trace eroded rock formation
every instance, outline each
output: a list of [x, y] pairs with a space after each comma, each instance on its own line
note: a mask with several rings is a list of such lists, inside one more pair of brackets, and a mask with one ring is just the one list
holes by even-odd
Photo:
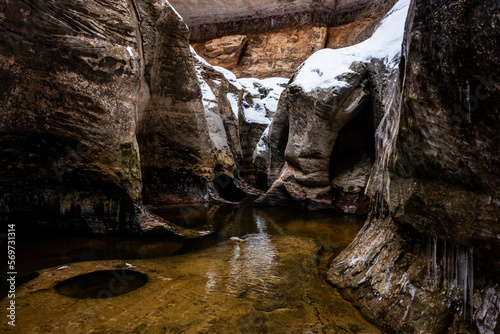
[[227, 146], [227, 138], [220, 118], [218, 105], [212, 101], [212, 93], [204, 81], [200, 83], [189, 43], [189, 30], [181, 18], [171, 7], [166, 6], [152, 27], [150, 46], [152, 50], [150, 63], [147, 63], [150, 77], [151, 101], [140, 117], [137, 136], [141, 150], [142, 167], [144, 176], [144, 194], [146, 200], [156, 202], [177, 200], [193, 200], [210, 199], [206, 184], [213, 181], [215, 167], [223, 170], [235, 168], [234, 160]]
[[334, 2], [325, 0], [292, 0], [285, 3], [280, 0], [267, 1], [259, 0], [248, 2], [243, 2], [232, 0], [203, 1], [195, 0], [171, 0], [170, 3], [177, 9], [193, 32], [193, 41], [205, 40], [238, 34], [245, 34], [251, 31], [255, 33], [269, 32], [283, 27], [298, 26], [306, 24], [320, 24], [333, 27], [353, 22], [362, 18], [370, 17], [385, 13], [393, 5], [395, 1], [340, 0]]
[[230, 36], [226, 36], [216, 39], [211, 40], [205, 43], [195, 44], [193, 46], [198, 53], [208, 60], [209, 63], [215, 66], [221, 66], [229, 70], [233, 71], [237, 65], [244, 47], [249, 39], [244, 35], [232, 35]]
[[[273, 182], [271, 189], [263, 196], [257, 200], [256, 204], [287, 205], [300, 206], [312, 209], [332, 209], [334, 205], [347, 213], [366, 213], [366, 198], [362, 195], [367, 182], [366, 172], [373, 150], [370, 138], [374, 134], [372, 128], [380, 122], [380, 114], [387, 103], [388, 79], [394, 78], [400, 51], [407, 8], [407, 3], [399, 2], [391, 11], [371, 38], [362, 43], [346, 48], [334, 50], [324, 49], [314, 54], [297, 70], [280, 100], [280, 104], [269, 134], [269, 180]], [[365, 114], [357, 126], [353, 126], [346, 132], [342, 141], [336, 146], [336, 140], [340, 130], [360, 113]], [[359, 178], [354, 181], [344, 171], [357, 168], [360, 172], [356, 173]], [[336, 195], [332, 191], [332, 183], [336, 189]]]
[[[288, 80], [283, 78], [270, 78], [265, 80], [251, 79], [240, 79], [239, 81], [242, 85], [242, 94], [239, 104], [239, 114], [238, 118], [239, 126], [239, 132], [243, 157], [243, 161], [241, 170], [241, 174], [255, 184], [257, 181], [257, 173], [266, 174], [268, 170], [261, 165], [260, 168], [256, 168], [254, 161], [254, 157], [259, 149], [259, 143], [264, 133], [269, 126], [276, 113], [279, 98], [287, 84]], [[265, 181], [263, 186], [266, 187]]]
[[[377, 25], [395, 1], [391, 0], [373, 2], [367, 1], [338, 1], [334, 2], [293, 0], [283, 4], [278, 1], [269, 2], [255, 1], [249, 4], [229, 0], [205, 3], [194, 0], [187, 1], [175, 1], [171, 2], [179, 11], [193, 31], [193, 45], [197, 52], [211, 64], [221, 66], [231, 70], [239, 77], [267, 78], [272, 77], [290, 77], [301, 63], [315, 52], [326, 47], [339, 48], [356, 44], [370, 37]], [[230, 43], [234, 47], [226, 48], [229, 40], [236, 41]]]
[[[140, 197], [142, 187], [139, 148], [135, 136], [138, 110], [142, 102], [141, 92], [143, 71], [139, 53], [140, 38], [130, 2], [118, 0], [110, 6], [97, 2], [52, 1], [48, 2], [32, 1], [0, 2], [0, 98], [0, 210], [5, 221], [19, 223], [19, 229], [30, 229], [29, 222], [39, 222], [46, 228], [61, 230], [76, 228], [106, 231], [136, 224], [134, 205]], [[99, 16], [88, 15], [98, 12]]]
[[[327, 28], [324, 26], [306, 26], [302, 27], [291, 27], [287, 29], [284, 28], [277, 31], [268, 32], [257, 34], [250, 32], [245, 38], [246, 46], [237, 53], [225, 54], [223, 46], [218, 46], [220, 39], [216, 39], [205, 42], [193, 43], [194, 48], [211, 64], [222, 66], [232, 71], [239, 77], [254, 77], [258, 78], [279, 77], [290, 77], [302, 61], [306, 59], [315, 52], [324, 48], [327, 42]], [[222, 55], [216, 57], [211, 56], [219, 53]], [[232, 38], [236, 36], [227, 36], [222, 38]], [[223, 61], [223, 59], [230, 59], [230, 61]], [[216, 52], [211, 50], [216, 47]]]
[[310, 91], [298, 84], [294, 84], [293, 77], [290, 85], [287, 88], [281, 101], [286, 104], [286, 108], [288, 123], [288, 141], [285, 152], [285, 163], [278, 178], [264, 197], [258, 200], [258, 204], [279, 204], [300, 205], [304, 204], [309, 208], [332, 208], [332, 201], [329, 193], [331, 189], [329, 171], [330, 159], [338, 132], [345, 124], [354, 118], [368, 100], [369, 93], [366, 86], [366, 69], [364, 65], [355, 62], [351, 68], [352, 72], [344, 76], [344, 84], [327, 89], [315, 89]]
[[459, 333], [473, 332], [498, 333], [499, 312], [498, 297], [499, 244], [498, 231], [500, 215], [498, 188], [500, 177], [500, 156], [498, 148], [498, 127], [500, 123], [499, 98], [499, 48], [497, 42], [500, 7], [496, 1], [437, 1], [415, 0], [410, 7], [400, 72], [393, 102], [388, 108], [377, 132], [377, 160], [371, 176], [370, 191], [373, 201], [372, 217], [355, 241], [334, 262], [329, 274], [332, 282], [344, 288], [346, 293], [389, 330], [394, 332]]
[[232, 175], [236, 168], [221, 116], [222, 107], [212, 108], [210, 98], [203, 94], [204, 81], [200, 81], [189, 45], [189, 31], [179, 14], [164, 1], [142, 1], [74, 2], [60, 0], [43, 3], [35, 2], [0, 2], [1, 40], [0, 44], [1, 80], [0, 139], [1, 143], [0, 206], [2, 220], [21, 223], [20, 229], [35, 231], [39, 228], [60, 231], [90, 231], [100, 233], [142, 229], [141, 221], [163, 223], [141, 207], [142, 197], [148, 201], [186, 199], [191, 200], [210, 199], [216, 173]]

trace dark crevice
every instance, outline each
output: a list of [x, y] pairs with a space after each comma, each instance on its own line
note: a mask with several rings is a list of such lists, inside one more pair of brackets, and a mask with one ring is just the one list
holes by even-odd
[[[363, 166], [369, 172], [375, 160], [375, 129], [373, 123], [373, 106], [370, 101], [359, 113], [356, 117], [344, 126], [339, 132], [332, 153], [330, 160], [330, 183], [336, 177], [357, 168], [359, 169]], [[360, 189], [351, 186], [346, 190], [332, 185], [332, 194], [335, 199], [335, 205], [346, 213], [355, 213], [346, 211], [345, 207], [349, 206], [356, 207], [356, 214], [366, 215], [369, 210], [369, 200], [364, 194], [364, 188]]]
[[235, 185], [232, 178], [225, 174], [215, 176], [213, 184], [216, 190], [222, 198], [228, 201], [233, 202], [240, 202], [248, 196], [244, 191]]

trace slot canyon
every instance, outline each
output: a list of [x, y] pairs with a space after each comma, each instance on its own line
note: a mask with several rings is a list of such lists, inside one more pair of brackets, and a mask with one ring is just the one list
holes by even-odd
[[304, 333], [500, 334], [500, 3], [496, 0], [76, 0], [0, 0], [0, 277], [2, 318], [0, 332], [9, 333]]

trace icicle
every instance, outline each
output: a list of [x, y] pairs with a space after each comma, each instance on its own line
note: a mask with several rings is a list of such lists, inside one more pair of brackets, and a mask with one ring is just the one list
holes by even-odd
[[473, 317], [473, 303], [474, 283], [474, 277], [473, 273], [474, 267], [473, 259], [474, 255], [474, 249], [473, 247], [469, 247], [469, 275], [468, 284], [469, 296], [471, 312], [471, 320]]
[[448, 273], [447, 271], [449, 285], [450, 287], [453, 281], [454, 262], [453, 256], [454, 252], [454, 247], [453, 245], [449, 248], [451, 248], [448, 252]]
[[431, 275], [431, 249], [430, 236], [428, 236], [427, 245], [427, 278], [430, 280], [432, 276]]
[[468, 118], [469, 123], [471, 123], [471, 116], [472, 110], [470, 100], [471, 102], [470, 95], [470, 86], [469, 81], [466, 81], [467, 88], [466, 89], [466, 100], [467, 104]]
[[447, 259], [447, 244], [445, 240], [444, 242], [443, 261], [443, 270], [442, 274], [443, 282], [443, 287], [445, 287], [447, 283], [447, 264], [448, 266]]
[[437, 271], [438, 267], [437, 260], [437, 247], [438, 245], [437, 240], [438, 240], [436, 236], [434, 236], [433, 239], [433, 282], [435, 290], [437, 287]]
[[454, 256], [454, 282], [458, 288], [459, 285], [459, 269], [458, 271], [459, 265], [459, 251], [458, 247], [459, 246], [455, 247]]
[[[439, 241], [437, 237], [428, 235], [427, 238], [423, 238], [423, 243], [427, 243], [426, 247], [427, 267], [427, 277], [430, 288], [432, 283], [432, 289], [436, 290], [442, 277], [442, 289], [449, 292], [450, 297], [457, 296], [462, 300], [463, 304], [462, 313], [465, 320], [468, 314], [467, 308], [470, 307], [470, 317], [472, 320], [474, 313], [473, 301], [474, 291], [474, 248], [472, 247], [449, 245], [444, 240], [440, 250]], [[438, 252], [442, 257], [438, 264]]]
[[467, 299], [468, 295], [467, 292], [468, 272], [468, 252], [464, 249], [462, 253], [462, 260], [461, 264], [462, 268], [461, 267], [462, 275], [462, 281], [463, 287], [462, 285], [463, 290], [464, 300], [464, 310], [463, 308], [464, 314], [464, 320], [466, 316], [467, 303]]

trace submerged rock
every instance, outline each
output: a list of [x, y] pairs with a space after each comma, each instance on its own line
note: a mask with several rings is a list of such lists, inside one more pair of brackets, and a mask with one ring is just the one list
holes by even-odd
[[[254, 233], [248, 234], [245, 242], [222, 243], [192, 253], [169, 256], [156, 252], [146, 259], [87, 261], [73, 263], [63, 270], [54, 267], [41, 270], [38, 277], [18, 288], [16, 295], [17, 317], [24, 320], [16, 323], [16, 330], [23, 333], [84, 332], [127, 332], [134, 331], [150, 333], [176, 332], [201, 333], [258, 333], [267, 332], [279, 334], [313, 332], [335, 333], [339, 332], [376, 333], [382, 332], [362, 317], [359, 312], [326, 283], [316, 271], [316, 252], [318, 246], [313, 238], [305, 238], [284, 234], [270, 236], [273, 226], [272, 222], [261, 218], [257, 221], [247, 221], [251, 216], [244, 214], [241, 223], [233, 220], [223, 228], [233, 225], [231, 233], [238, 232], [238, 226], [254, 229]], [[119, 292], [125, 292], [140, 282], [131, 272], [131, 264], [135, 271], [147, 276], [147, 283], [138, 289], [113, 298], [87, 299], [69, 298], [58, 293], [54, 287], [68, 279], [74, 282], [73, 277], [85, 278], [76, 284], [67, 286], [66, 292], [76, 297], [82, 292], [97, 292], [97, 297], [111, 297]], [[106, 271], [112, 276], [92, 281], [92, 277], [82, 276], [97, 271]], [[357, 228], [338, 234], [351, 239]], [[10, 325], [3, 321], [0, 325], [0, 331], [9, 332]], [[6, 297], [0, 303], [1, 308], [8, 307], [9, 301]], [[297, 226], [304, 227], [304, 222], [299, 219]], [[336, 224], [324, 223], [329, 227]]]

